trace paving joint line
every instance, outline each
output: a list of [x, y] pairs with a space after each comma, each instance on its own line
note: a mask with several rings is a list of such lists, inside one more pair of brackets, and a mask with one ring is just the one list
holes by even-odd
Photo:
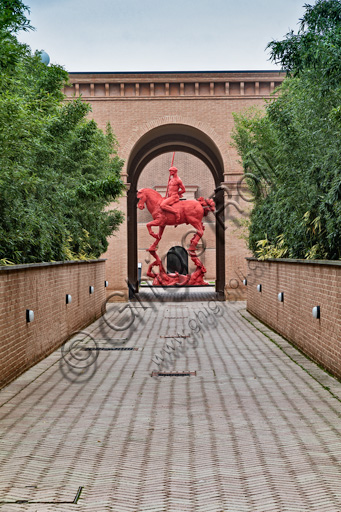
[[73, 501], [44, 501], [19, 499], [14, 501], [0, 501], [0, 506], [4, 505], [5, 504], [51, 504], [55, 505], [68, 504], [77, 504], [78, 501], [81, 495], [83, 488], [83, 486], [79, 486]]

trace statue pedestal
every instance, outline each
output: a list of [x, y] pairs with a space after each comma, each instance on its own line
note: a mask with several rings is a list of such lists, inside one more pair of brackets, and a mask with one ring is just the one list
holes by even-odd
[[[148, 266], [147, 276], [153, 279], [153, 285], [170, 286], [178, 285], [179, 286], [193, 285], [200, 286], [205, 286], [210, 284], [203, 279], [206, 272], [206, 269], [201, 261], [196, 255], [195, 251], [187, 251], [190, 257], [197, 268], [192, 274], [183, 275], [176, 272], [169, 274], [165, 271], [161, 260], [157, 254], [156, 249], [152, 246], [148, 251], [155, 260]], [[155, 273], [153, 269], [155, 267], [159, 267], [159, 273]]]

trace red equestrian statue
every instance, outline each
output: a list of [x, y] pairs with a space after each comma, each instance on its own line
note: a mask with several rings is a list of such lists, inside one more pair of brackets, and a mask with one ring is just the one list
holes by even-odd
[[[150, 246], [148, 250], [155, 259], [149, 266], [147, 275], [153, 278], [153, 285], [207, 285], [203, 278], [206, 271], [205, 267], [195, 253], [199, 241], [203, 235], [205, 229], [202, 220], [210, 211], [215, 212], [215, 205], [213, 199], [205, 199], [201, 197], [197, 200], [179, 200], [185, 192], [185, 187], [177, 174], [177, 170], [173, 165], [169, 170], [170, 174], [165, 199], [154, 189], [145, 188], [138, 191], [137, 196], [139, 200], [138, 206], [142, 211], [146, 205], [154, 220], [146, 224], [149, 234], [157, 240]], [[196, 231], [190, 242], [188, 252], [192, 260], [196, 266], [196, 270], [191, 275], [181, 276], [177, 273], [171, 274], [167, 274], [159, 257], [156, 252], [157, 247], [166, 226], [171, 225], [176, 226], [184, 223], [192, 225]], [[154, 265], [160, 268], [157, 275], [153, 270]], [[159, 227], [158, 235], [151, 228], [155, 226]]]

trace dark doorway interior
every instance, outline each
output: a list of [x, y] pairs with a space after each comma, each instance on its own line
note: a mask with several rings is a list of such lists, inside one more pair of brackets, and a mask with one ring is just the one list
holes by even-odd
[[178, 272], [179, 274], [188, 275], [188, 254], [186, 250], [181, 246], [174, 246], [168, 251], [167, 256], [167, 272], [170, 273]]

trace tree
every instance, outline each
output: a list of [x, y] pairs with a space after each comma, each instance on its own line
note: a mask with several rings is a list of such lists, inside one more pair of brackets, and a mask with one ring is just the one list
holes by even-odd
[[2, 0], [0, 12], [0, 36], [10, 44], [2, 49], [0, 64], [2, 69], [0, 85], [0, 261], [18, 263], [97, 257], [107, 249], [107, 239], [122, 221], [122, 214], [117, 209], [107, 210], [108, 206], [121, 192], [124, 187], [119, 175], [123, 164], [117, 154], [117, 143], [109, 125], [105, 134], [99, 130], [95, 121], [86, 119], [91, 107], [79, 99], [66, 102], [61, 91], [69, 76], [62, 67], [54, 65], [48, 67], [41, 62], [39, 54], [31, 55], [28, 47], [19, 43], [14, 35], [18, 30], [31, 28], [24, 14], [26, 7], [18, 0]]
[[340, 42], [341, 15], [340, 0], [318, 0], [314, 6], [307, 5], [298, 35], [290, 32], [283, 41], [269, 43], [272, 60], [282, 63], [289, 73], [280, 89], [279, 96], [268, 103], [264, 112], [249, 112], [235, 117], [236, 123], [234, 139], [245, 169], [249, 174], [249, 183], [255, 194], [255, 206], [251, 214], [249, 245], [254, 254], [263, 257], [280, 257], [341, 259], [341, 160], [339, 146], [341, 127], [340, 103], [341, 95], [340, 79], [341, 75]]
[[29, 8], [23, 4], [21, 0], [1, 0], [0, 5], [0, 73], [13, 69], [22, 56], [28, 53], [29, 49], [27, 45], [19, 43], [15, 35], [15, 34], [21, 30], [27, 31], [33, 29], [25, 15], [25, 11], [29, 12]]
[[270, 61], [281, 64], [284, 69], [295, 76], [301, 76], [311, 72], [326, 87], [339, 87], [341, 52], [341, 0], [317, 0], [314, 6], [305, 3], [306, 12], [300, 21], [300, 28], [296, 34], [291, 30], [282, 41], [272, 41], [267, 46], [271, 51]]

